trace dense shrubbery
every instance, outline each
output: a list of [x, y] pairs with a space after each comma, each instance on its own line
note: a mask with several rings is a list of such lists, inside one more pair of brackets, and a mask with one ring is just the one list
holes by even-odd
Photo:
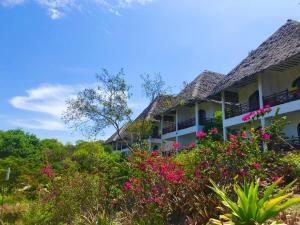
[[[258, 204], [258, 200], [268, 189], [274, 182], [279, 185], [276, 190], [280, 191], [289, 182], [293, 181], [299, 174], [299, 154], [272, 151], [273, 144], [282, 141], [281, 132], [286, 122], [284, 118], [276, 118], [269, 126], [262, 129], [256, 129], [254, 120], [258, 119], [268, 113], [271, 109], [267, 107], [247, 116], [242, 119], [249, 122], [246, 127], [234, 134], [230, 135], [228, 141], [223, 142], [218, 128], [212, 128], [196, 133], [197, 141], [183, 150], [178, 150], [180, 144], [175, 144], [172, 156], [162, 156], [160, 152], [149, 152], [141, 147], [135, 147], [126, 157], [118, 153], [111, 153], [111, 149], [100, 142], [79, 142], [75, 145], [63, 145], [56, 141], [51, 139], [32, 141], [26, 141], [22, 139], [36, 140], [33, 136], [20, 131], [1, 132], [1, 137], [5, 137], [6, 143], [10, 143], [19, 138], [18, 142], [25, 149], [30, 148], [33, 142], [36, 146], [27, 153], [14, 147], [7, 148], [0, 160], [2, 176], [8, 166], [12, 168], [11, 179], [6, 184], [5, 205], [1, 207], [3, 223], [36, 224], [134, 224], [138, 225], [183, 224], [206, 224], [212, 218], [218, 219], [221, 214], [232, 213], [226, 209], [220, 210], [221, 203], [219, 198], [210, 187], [212, 179], [215, 183], [215, 191], [222, 193], [217, 187], [221, 187], [226, 193], [226, 199], [234, 202], [243, 195], [239, 190], [239, 186], [245, 182], [244, 187], [254, 187], [250, 182], [260, 179], [256, 186], [260, 190], [248, 196], [248, 188], [244, 190], [253, 205]], [[245, 221], [234, 218], [227, 224], [249, 224]], [[279, 220], [284, 217], [275, 218], [272, 213], [271, 221]], [[269, 146], [269, 151], [264, 150], [265, 145]], [[262, 220], [252, 222], [260, 224]], [[284, 198], [291, 198], [290, 194]], [[18, 134], [14, 138], [12, 134]]]

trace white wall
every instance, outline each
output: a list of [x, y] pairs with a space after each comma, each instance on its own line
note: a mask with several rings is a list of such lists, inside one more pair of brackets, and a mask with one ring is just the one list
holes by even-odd
[[195, 106], [187, 107], [189, 106], [181, 106], [177, 108], [178, 112], [178, 122], [181, 122], [191, 118], [194, 118], [195, 116]]
[[[300, 122], [300, 111], [297, 111], [293, 112], [280, 115], [281, 116], [286, 116], [289, 123], [286, 127], [285, 126], [284, 132], [286, 136], [290, 137], [295, 136], [293, 137], [298, 137], [298, 134], [297, 127]], [[269, 125], [271, 118], [267, 118], [266, 121], [267, 125], [268, 123]]]
[[300, 65], [299, 65], [281, 72], [273, 71], [268, 71], [262, 74], [263, 91], [263, 95], [266, 96], [282, 91], [283, 91], [291, 87], [294, 80], [296, 80], [299, 76], [300, 78]]
[[204, 103], [200, 103], [198, 107], [199, 107], [199, 111], [201, 109], [206, 111], [206, 118], [209, 119], [213, 118], [213, 116], [216, 111], [220, 111], [222, 110], [221, 105], [221, 103], [219, 104], [215, 102], [202, 102]]

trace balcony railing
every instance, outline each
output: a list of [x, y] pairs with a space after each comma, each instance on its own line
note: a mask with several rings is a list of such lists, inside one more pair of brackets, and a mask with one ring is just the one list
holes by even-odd
[[263, 98], [264, 104], [265, 105], [275, 106], [278, 105], [293, 101], [300, 99], [300, 91], [299, 89], [295, 89], [293, 90], [284, 90], [284, 91], [272, 94], [273, 95], [266, 96]]
[[[285, 90], [268, 96], [264, 96], [263, 99], [263, 105], [267, 105], [274, 106], [286, 103], [300, 99], [300, 89], [296, 88], [295, 89]], [[225, 115], [226, 119], [229, 118], [241, 115], [258, 109], [259, 108], [259, 104], [248, 105], [250, 104], [248, 103], [239, 104], [237, 103], [227, 103], [225, 109]]]
[[170, 133], [176, 131], [176, 124], [174, 123], [175, 124], [171, 124], [164, 128], [163, 129], [163, 134]]
[[250, 105], [249, 103], [237, 104], [239, 103], [232, 103], [230, 104], [226, 104], [225, 111], [225, 115], [226, 119], [229, 118], [241, 115], [247, 113], [251, 111], [257, 110], [259, 108], [259, 104], [254, 104]]
[[182, 121], [179, 123], [178, 124], [178, 128], [179, 130], [187, 128], [194, 126], [195, 126], [196, 120], [195, 122], [195, 117], [193, 118], [191, 118], [184, 121]]

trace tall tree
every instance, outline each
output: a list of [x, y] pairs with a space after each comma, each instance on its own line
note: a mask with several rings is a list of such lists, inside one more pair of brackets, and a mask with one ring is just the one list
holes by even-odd
[[165, 80], [164, 82], [160, 73], [156, 73], [152, 75], [148, 74], [144, 74], [140, 75], [140, 76], [142, 80], [142, 88], [143, 92], [148, 99], [152, 102], [156, 97], [167, 93], [168, 91], [168, 87], [167, 89], [166, 84]]
[[67, 108], [63, 115], [64, 121], [71, 127], [82, 131], [89, 136], [95, 136], [103, 134], [103, 130], [108, 127], [112, 126], [115, 128], [120, 139], [123, 140], [120, 134], [120, 130], [122, 126], [129, 121], [131, 121], [130, 117], [132, 112], [128, 105], [128, 101], [131, 95], [130, 92], [130, 87], [125, 81], [123, 68], [118, 73], [114, 74], [109, 73], [105, 68], [100, 73], [96, 75], [97, 81], [96, 87], [92, 88], [87, 88], [79, 92], [76, 97], [67, 101]]

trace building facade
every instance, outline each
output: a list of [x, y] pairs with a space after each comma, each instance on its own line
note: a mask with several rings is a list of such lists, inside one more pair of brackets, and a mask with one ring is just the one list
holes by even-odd
[[286, 119], [290, 122], [284, 130], [286, 138], [291, 144], [300, 148], [300, 53], [300, 22], [289, 20], [256, 49], [250, 52], [248, 56], [230, 72], [225, 76], [221, 74], [209, 71], [205, 71], [198, 76], [177, 95], [171, 98], [168, 104], [158, 98], [148, 106], [141, 115], [145, 116], [148, 113], [150, 117], [155, 119], [155, 130], [148, 140], [152, 150], [160, 147], [166, 151], [170, 150], [173, 143], [179, 142], [183, 148], [191, 143], [195, 143], [195, 134], [209, 124], [213, 125], [213, 117], [216, 112], [222, 111], [223, 135], [224, 139], [228, 138], [228, 134], [243, 126], [244, 121], [242, 119], [246, 114], [268, 105], [273, 108], [272, 112], [268, 114], [257, 123], [257, 127], [263, 127], [269, 124], [277, 109], [279, 109], [279, 114], [288, 118]]

